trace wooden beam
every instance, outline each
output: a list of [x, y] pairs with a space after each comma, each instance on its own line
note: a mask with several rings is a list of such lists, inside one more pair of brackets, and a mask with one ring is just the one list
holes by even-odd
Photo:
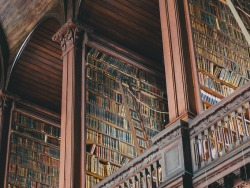
[[188, 13], [187, 9], [187, 5], [185, 0], [159, 0], [163, 45], [164, 64], [165, 66], [166, 78], [167, 92], [169, 108], [169, 114], [170, 124], [179, 119], [187, 120], [194, 117], [194, 116], [201, 111], [201, 106], [199, 94], [199, 88], [197, 76], [197, 71], [195, 71], [195, 60], [193, 55], [194, 51], [192, 43], [192, 35], [188, 19], [187, 18]]

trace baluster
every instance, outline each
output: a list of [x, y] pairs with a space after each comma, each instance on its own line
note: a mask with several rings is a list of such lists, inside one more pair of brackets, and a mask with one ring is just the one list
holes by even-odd
[[152, 175], [151, 166], [150, 166], [148, 167], [147, 168], [147, 173], [148, 171], [147, 176], [147, 188], [152, 188]]
[[120, 187], [123, 188], [125, 188], [125, 182], [121, 183]]
[[146, 169], [145, 169], [141, 172], [141, 176], [143, 187], [143, 188], [147, 188], [147, 178]]
[[203, 141], [203, 137], [201, 133], [198, 135], [198, 144], [199, 152], [200, 156], [199, 157], [201, 161], [201, 167], [205, 166], [205, 155]]
[[137, 175], [136, 173], [136, 177], [138, 184], [137, 183], [138, 186], [136, 187], [141, 188], [142, 184], [141, 185], [142, 181], [141, 183], [141, 177], [139, 172]]
[[228, 116], [227, 116], [225, 117], [224, 118], [225, 126], [227, 123], [227, 127], [228, 131], [227, 130], [228, 134], [227, 132], [229, 144], [229, 150], [230, 152], [233, 148], [233, 135], [230, 123], [231, 119], [230, 121]]
[[159, 186], [162, 182], [162, 166], [161, 168], [162, 165], [160, 163], [161, 160], [159, 160], [158, 163], [158, 170], [157, 168], [158, 174], [158, 178]]
[[209, 135], [209, 131], [207, 128], [204, 132], [205, 139], [207, 143], [208, 151], [208, 157], [207, 161], [209, 164], [212, 160], [211, 144], [210, 142]]
[[238, 108], [238, 113], [240, 114], [242, 122], [242, 126], [244, 134], [243, 138], [243, 142], [245, 142], [247, 139], [248, 132], [246, 128], [245, 115], [244, 114], [245, 112], [243, 108], [241, 107]]
[[191, 141], [192, 155], [193, 167], [194, 171], [198, 170], [198, 169], [200, 165], [199, 151], [198, 142], [196, 138], [192, 138]]
[[236, 130], [235, 129], [236, 133], [236, 140], [237, 138], [236, 142], [236, 146], [239, 146], [241, 142], [241, 139], [239, 130], [239, 126], [236, 119], [236, 115], [237, 117], [238, 115], [235, 111], [231, 113], [231, 119], [232, 117], [233, 124]]
[[226, 152], [226, 148], [225, 133], [223, 124], [225, 123], [222, 124], [221, 120], [217, 122], [217, 123], [219, 130], [220, 137], [222, 140], [222, 147], [221, 156], [225, 154]]
[[127, 188], [131, 188], [130, 187], [129, 179], [125, 181]]
[[132, 187], [135, 188], [136, 188], [136, 184], [135, 177], [136, 176], [131, 177], [131, 179], [130, 179], [132, 183]]
[[214, 124], [213, 126], [212, 124], [211, 128], [211, 132], [213, 135], [215, 145], [214, 143], [215, 148], [212, 150], [212, 153], [213, 159], [217, 159], [219, 156], [218, 143], [217, 130]]
[[245, 114], [246, 113], [246, 109], [244, 108], [242, 111], [242, 117], [244, 132], [245, 134], [243, 138], [243, 141], [247, 141], [249, 137], [248, 127], [247, 126]]
[[159, 181], [158, 177], [159, 173], [158, 175], [158, 169], [157, 160], [154, 164], [153, 162], [153, 166], [155, 173], [156, 178], [155, 176], [156, 180], [155, 183], [156, 181], [156, 187], [160, 186], [159, 185]]

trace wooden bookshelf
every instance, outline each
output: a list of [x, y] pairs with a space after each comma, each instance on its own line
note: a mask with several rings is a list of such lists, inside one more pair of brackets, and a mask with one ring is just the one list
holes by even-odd
[[250, 80], [250, 49], [239, 27], [226, 2], [217, 0], [210, 1], [200, 0], [201, 1], [193, 0], [189, 0], [189, 7], [190, 19], [192, 30], [198, 75], [198, 79], [200, 84], [201, 96], [204, 109], [206, 109], [220, 101], [223, 98], [229, 95], [244, 84]]
[[154, 110], [167, 112], [167, 105], [166, 92], [164, 78], [161, 78], [151, 72], [150, 73], [136, 66], [122, 61], [115, 57], [91, 47], [87, 52], [86, 59], [86, 115], [86, 135], [87, 167], [86, 186], [89, 188], [106, 177], [110, 175], [122, 166], [148, 148], [149, 139], [162, 130], [167, 121], [168, 116]]
[[42, 112], [41, 115], [35, 110], [33, 111], [29, 109], [14, 107], [11, 112], [11, 122], [9, 138], [8, 161], [7, 171], [8, 173], [7, 177], [8, 187], [34, 187], [55, 188], [59, 187], [59, 177], [60, 155], [60, 126], [59, 121], [55, 121], [54, 117], [50, 119], [47, 115], [45, 117]]

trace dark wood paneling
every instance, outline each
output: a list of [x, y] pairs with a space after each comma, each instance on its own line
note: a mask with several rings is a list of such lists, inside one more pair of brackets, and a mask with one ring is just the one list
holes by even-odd
[[163, 68], [162, 59], [162, 48], [161, 31], [159, 11], [159, 5], [158, 0], [150, 0], [152, 1], [144, 0], [111, 0], [105, 1], [93, 0], [91, 1], [85, 1], [80, 10], [79, 19], [86, 24], [90, 25], [94, 28], [94, 32], [98, 35], [108, 39], [125, 47], [145, 57], [150, 59], [154, 62], [161, 68]]
[[61, 102], [62, 80], [62, 70], [61, 49], [60, 45], [52, 41], [51, 38], [61, 26], [59, 24], [51, 21], [47, 21], [43, 26], [38, 28], [35, 32], [22, 53], [18, 62], [14, 69], [10, 82], [10, 91], [16, 94], [25, 99], [41, 106], [60, 113]]

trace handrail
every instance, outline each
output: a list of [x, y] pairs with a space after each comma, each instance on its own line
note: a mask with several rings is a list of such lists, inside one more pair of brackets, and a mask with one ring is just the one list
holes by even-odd
[[117, 171], [110, 176], [106, 178], [93, 187], [95, 188], [99, 188], [122, 187], [140, 187], [141, 184], [144, 187], [159, 187], [162, 182], [163, 178], [162, 171], [162, 148], [170, 144], [180, 136], [182, 132], [182, 126], [180, 122], [176, 122], [174, 125], [167, 128], [157, 135], [151, 139], [154, 145], [138, 157], [131, 161], [126, 165], [122, 167]]
[[[138, 157], [134, 159], [114, 173], [97, 184], [93, 188], [106, 188], [115, 187], [124, 188], [133, 187], [137, 188], [142, 187], [164, 187], [165, 185], [170, 183], [175, 186], [178, 185], [179, 180], [175, 181], [175, 180], [184, 175], [192, 179], [192, 176], [200, 170], [208, 166], [213, 162], [223, 156], [235, 149], [246, 145], [245, 143], [250, 140], [250, 81], [232, 94], [210, 108], [206, 111], [199, 115], [188, 124], [182, 121], [177, 121], [152, 138], [152, 147]], [[180, 166], [177, 165], [177, 170], [173, 173], [168, 168], [175, 165], [166, 164], [168, 156], [172, 159], [176, 154], [175, 152], [171, 157], [173, 151], [177, 151], [177, 157], [175, 157], [185, 160], [177, 162]], [[193, 174], [191, 169], [187, 165], [193, 165]], [[191, 156], [188, 154], [191, 150]], [[191, 157], [190, 161], [187, 160]]]

